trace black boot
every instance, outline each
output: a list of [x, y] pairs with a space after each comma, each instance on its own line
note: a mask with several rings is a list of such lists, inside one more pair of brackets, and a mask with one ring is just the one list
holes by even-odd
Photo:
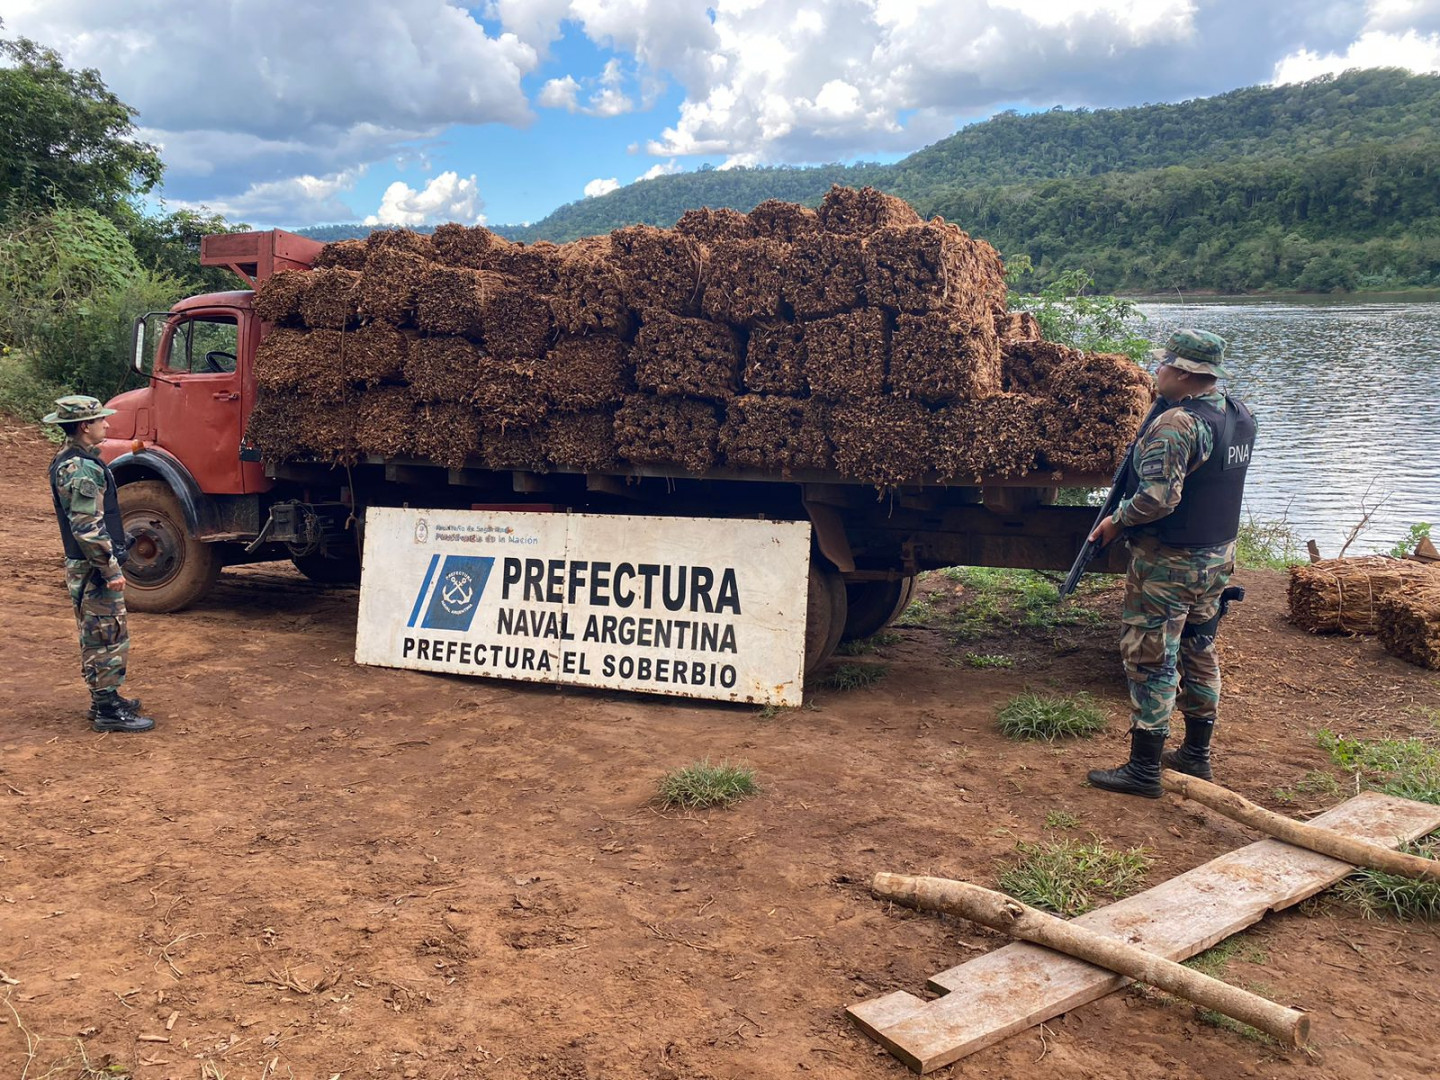
[[[124, 711], [134, 714], [139, 716], [142, 706], [141, 700], [137, 698], [127, 698], [115, 692], [114, 697]], [[87, 719], [95, 720], [95, 699], [92, 694], [92, 704], [87, 713]]]
[[137, 733], [152, 730], [155, 725], [154, 720], [131, 711], [122, 705], [123, 699], [114, 693], [94, 695], [90, 715], [93, 730], [100, 732]]
[[1185, 739], [1180, 747], [1173, 751], [1167, 751], [1162, 756], [1162, 764], [1166, 767], [1208, 781], [1213, 780], [1209, 747], [1215, 724], [1214, 720], [1185, 718]]
[[1159, 799], [1164, 792], [1160, 781], [1160, 761], [1166, 735], [1133, 727], [1131, 731], [1131, 753], [1129, 762], [1113, 770], [1091, 770], [1086, 777], [1091, 785], [1104, 790]]

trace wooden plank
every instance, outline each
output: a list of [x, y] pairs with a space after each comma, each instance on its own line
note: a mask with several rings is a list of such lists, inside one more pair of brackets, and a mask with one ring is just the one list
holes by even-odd
[[[1126, 985], [1127, 978], [1035, 945], [1017, 942], [931, 977], [929, 988], [947, 996], [927, 1002], [901, 992], [857, 1004], [846, 1011], [854, 1022], [914, 1071], [926, 1073]], [[1274, 840], [1263, 840], [1220, 857], [1160, 885], [1077, 918], [1076, 922], [1174, 960], [1189, 958], [1261, 919], [1268, 911], [1286, 908], [1319, 892], [1353, 872], [1351, 865]], [[1313, 819], [1312, 824], [1393, 847], [1440, 828], [1440, 806], [1415, 802], [1377, 792], [1365, 792]]]

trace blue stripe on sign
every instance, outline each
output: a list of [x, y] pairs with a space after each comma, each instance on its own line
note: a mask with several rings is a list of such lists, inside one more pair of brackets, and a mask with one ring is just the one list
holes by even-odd
[[414, 627], [422, 609], [440, 559], [440, 553], [435, 553], [432, 557], [427, 568], [422, 586], [416, 598], [412, 612], [407, 624], [408, 629]]

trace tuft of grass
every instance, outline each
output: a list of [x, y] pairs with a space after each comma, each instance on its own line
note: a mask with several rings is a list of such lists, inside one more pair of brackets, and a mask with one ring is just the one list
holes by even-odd
[[1251, 518], [1241, 523], [1237, 539], [1236, 562], [1239, 567], [1250, 569], [1272, 569], [1283, 570], [1307, 560], [1301, 554], [1304, 549], [1299, 537], [1287, 521], [1259, 522]]
[[[1440, 883], [1422, 881], [1371, 869], [1361, 869], [1334, 887], [1333, 894], [1342, 901], [1356, 905], [1365, 917], [1375, 919], [1388, 916], [1408, 921], [1415, 920], [1433, 921], [1440, 918]], [[1432, 860], [1440, 856], [1440, 833], [1420, 841], [1401, 845], [1400, 850]]]
[[1344, 793], [1344, 788], [1334, 776], [1324, 771], [1312, 770], [1290, 788], [1276, 788], [1273, 793], [1276, 798], [1287, 803], [1296, 801], [1297, 793], [1325, 795], [1331, 797], [1338, 797]]
[[887, 665], [874, 663], [862, 664], [839, 664], [825, 680], [827, 686], [842, 691], [868, 688], [884, 677], [887, 671]]
[[843, 642], [839, 645], [836, 651], [839, 655], [850, 656], [859, 656], [873, 654], [881, 649], [898, 643], [901, 639], [899, 634], [889, 631], [882, 631], [870, 637]]
[[1078, 827], [1081, 819], [1076, 815], [1067, 811], [1047, 811], [1045, 819], [1045, 827], [1053, 829], [1069, 829]]
[[1259, 965], [1266, 964], [1268, 957], [1264, 950], [1246, 940], [1242, 933], [1225, 939], [1209, 949], [1183, 962], [1187, 966], [1215, 979], [1222, 979], [1230, 960], [1238, 960]]
[[1418, 801], [1440, 804], [1440, 744], [1428, 739], [1416, 738], [1368, 740], [1351, 739], [1322, 728], [1316, 735], [1318, 745], [1329, 753], [1336, 764], [1363, 778], [1368, 786], [1393, 794]]
[[965, 664], [973, 668], [983, 669], [990, 668], [1012, 668], [1014, 664], [1013, 657], [1001, 654], [979, 654], [972, 652], [967, 652], [963, 657]]
[[1014, 739], [1045, 739], [1051, 741], [1064, 736], [1091, 736], [1104, 730], [1108, 721], [1104, 713], [1085, 692], [1073, 695], [1053, 695], [1025, 692], [1012, 699], [998, 714], [998, 724], [1002, 733]]
[[726, 761], [714, 765], [707, 758], [667, 773], [659, 782], [658, 793], [663, 805], [692, 809], [731, 804], [745, 797], [756, 794], [760, 791], [753, 769], [743, 764], [733, 764]]
[[1087, 843], [1070, 840], [1032, 844], [1021, 841], [1016, 846], [1021, 858], [998, 876], [999, 888], [1024, 903], [1066, 917], [1082, 914], [1095, 906], [1098, 897], [1116, 899], [1127, 895], [1143, 882], [1152, 860], [1148, 851], [1138, 847], [1123, 851], [1112, 849], [1097, 838]]

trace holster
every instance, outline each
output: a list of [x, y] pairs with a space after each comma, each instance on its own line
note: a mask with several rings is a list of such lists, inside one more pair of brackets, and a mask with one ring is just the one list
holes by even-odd
[[1243, 602], [1246, 590], [1240, 586], [1229, 586], [1222, 591], [1216, 614], [1209, 620], [1193, 623], [1187, 622], [1181, 633], [1181, 639], [1203, 637], [1212, 639], [1217, 635], [1220, 622], [1228, 613], [1231, 602]]

